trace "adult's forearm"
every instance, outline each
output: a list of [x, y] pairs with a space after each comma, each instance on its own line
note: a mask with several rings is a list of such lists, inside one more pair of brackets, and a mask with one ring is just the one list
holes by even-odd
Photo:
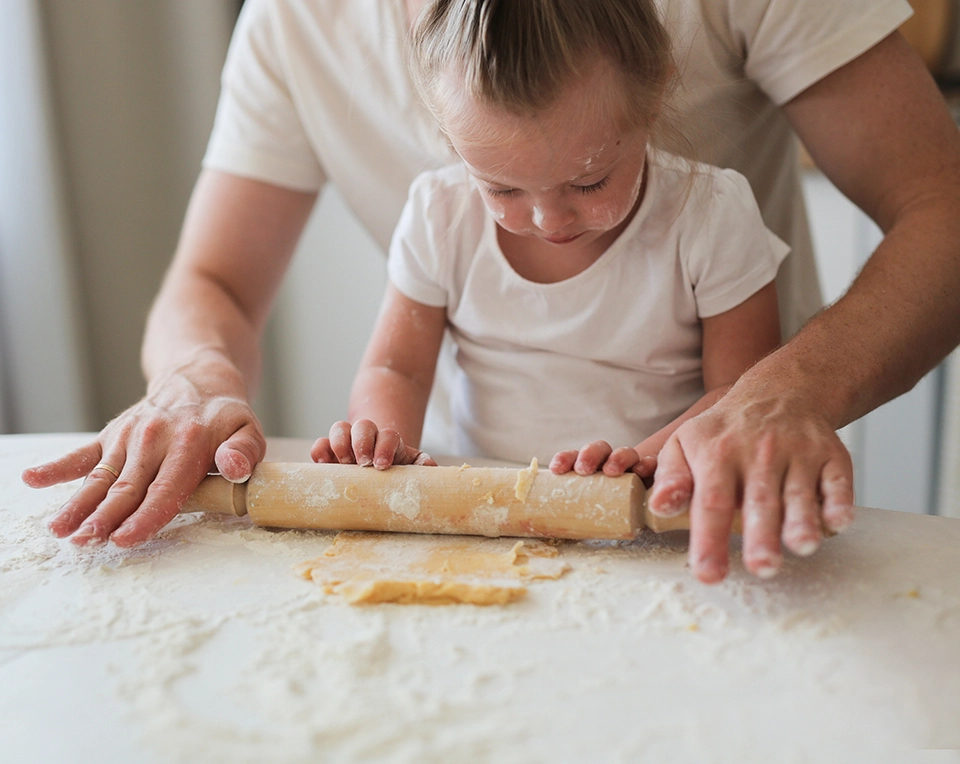
[[142, 352], [142, 364], [148, 386], [185, 367], [193, 367], [211, 387], [210, 392], [238, 395], [245, 398], [252, 396], [259, 378], [261, 359], [259, 347], [260, 332], [243, 313], [220, 285], [210, 278], [199, 274], [171, 271], [149, 314]]
[[955, 188], [919, 201], [900, 216], [843, 298], [813, 318], [790, 342], [749, 371], [734, 391], [748, 387], [756, 390], [766, 388], [778, 389], [821, 413], [837, 429], [910, 389], [960, 342], [960, 182]]

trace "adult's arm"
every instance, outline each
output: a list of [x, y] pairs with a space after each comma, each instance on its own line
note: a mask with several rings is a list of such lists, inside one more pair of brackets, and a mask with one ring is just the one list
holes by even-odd
[[885, 238], [843, 298], [813, 318], [791, 341], [749, 370], [717, 405], [679, 428], [661, 452], [650, 507], [654, 512], [671, 515], [689, 506], [691, 514], [690, 564], [696, 576], [707, 583], [722, 580], [728, 569], [727, 536], [735, 509], [742, 508], [744, 524], [743, 559], [753, 573], [771, 574], [782, 563], [782, 543], [798, 554], [812, 554], [821, 519], [830, 530], [842, 530], [852, 521], [853, 485], [852, 463], [834, 431], [909, 389], [960, 342], [960, 136], [929, 73], [898, 32], [796, 96], [783, 108], [812, 156], [831, 181], [881, 227]]
[[[95, 441], [52, 462], [25, 471], [23, 477], [30, 486], [43, 487], [87, 476], [82, 486], [50, 521], [51, 531], [80, 545], [103, 543], [109, 538], [120, 546], [132, 546], [151, 538], [176, 515], [189, 495], [213, 466], [231, 480], [244, 480], [265, 453], [265, 438], [249, 403], [261, 366], [259, 343], [270, 307], [317, 195], [301, 192], [206, 169], [199, 177], [190, 202], [175, 257], [149, 315], [141, 359], [148, 384], [146, 397], [106, 425]], [[106, 463], [121, 473], [116, 477], [106, 469], [94, 469], [98, 463]]]

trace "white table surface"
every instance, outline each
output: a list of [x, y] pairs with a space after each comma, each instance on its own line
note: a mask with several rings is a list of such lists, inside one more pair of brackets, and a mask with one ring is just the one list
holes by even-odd
[[[763, 583], [746, 575], [736, 555], [728, 581], [710, 588], [695, 581], [685, 567], [685, 534], [647, 535], [629, 545], [567, 543], [560, 549], [573, 570], [559, 580], [533, 583], [526, 599], [506, 607], [349, 606], [292, 573], [295, 563], [320, 555], [332, 538], [329, 534], [255, 529], [239, 519], [181, 518], [145, 548], [79, 550], [45, 533], [45, 518], [76, 486], [33, 491], [20, 484], [20, 471], [86, 441], [87, 435], [0, 436], [0, 760], [5, 762], [328, 761], [960, 761], [960, 520], [863, 509], [853, 527], [808, 559], [789, 558], [780, 577]], [[272, 441], [272, 459], [306, 459], [307, 442]]]

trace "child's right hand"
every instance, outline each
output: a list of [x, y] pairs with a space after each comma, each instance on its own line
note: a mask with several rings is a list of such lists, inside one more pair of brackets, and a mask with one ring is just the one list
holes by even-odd
[[361, 466], [371, 466], [383, 470], [394, 464], [401, 465], [410, 465], [437, 466], [436, 462], [427, 454], [414, 447], [404, 444], [398, 432], [388, 429], [381, 429], [371, 420], [363, 419], [351, 424], [345, 421], [336, 422], [330, 429], [329, 437], [321, 437], [313, 444], [310, 454], [314, 462], [323, 463], [357, 464]]

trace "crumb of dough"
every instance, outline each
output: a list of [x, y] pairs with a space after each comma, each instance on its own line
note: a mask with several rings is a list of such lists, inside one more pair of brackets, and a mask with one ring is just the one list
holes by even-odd
[[358, 501], [360, 495], [359, 490], [357, 486], [353, 484], [348, 484], [343, 492], [343, 497], [349, 501], [354, 502]]
[[482, 483], [481, 479], [477, 477], [478, 478], [473, 478], [472, 483], [474, 486], [478, 486]]
[[488, 492], [482, 497], [488, 505], [493, 505], [495, 500], [492, 492]]
[[560, 559], [557, 548], [536, 540], [515, 540], [468, 537], [340, 532], [322, 557], [302, 563], [295, 568], [301, 577], [319, 584], [327, 593], [340, 595], [350, 604], [374, 604], [383, 603], [439, 605], [461, 603], [477, 605], [504, 605], [524, 597], [527, 592], [526, 582], [539, 579], [558, 579], [570, 567]]
[[470, 468], [472, 466], [465, 462], [458, 468], [458, 473]]
[[906, 592], [905, 596], [909, 598], [920, 598], [920, 593], [918, 588], [914, 587], [914, 588]]
[[522, 502], [525, 502], [539, 470], [538, 459], [534, 456], [528, 468], [518, 470], [517, 479], [514, 490], [515, 497]]

